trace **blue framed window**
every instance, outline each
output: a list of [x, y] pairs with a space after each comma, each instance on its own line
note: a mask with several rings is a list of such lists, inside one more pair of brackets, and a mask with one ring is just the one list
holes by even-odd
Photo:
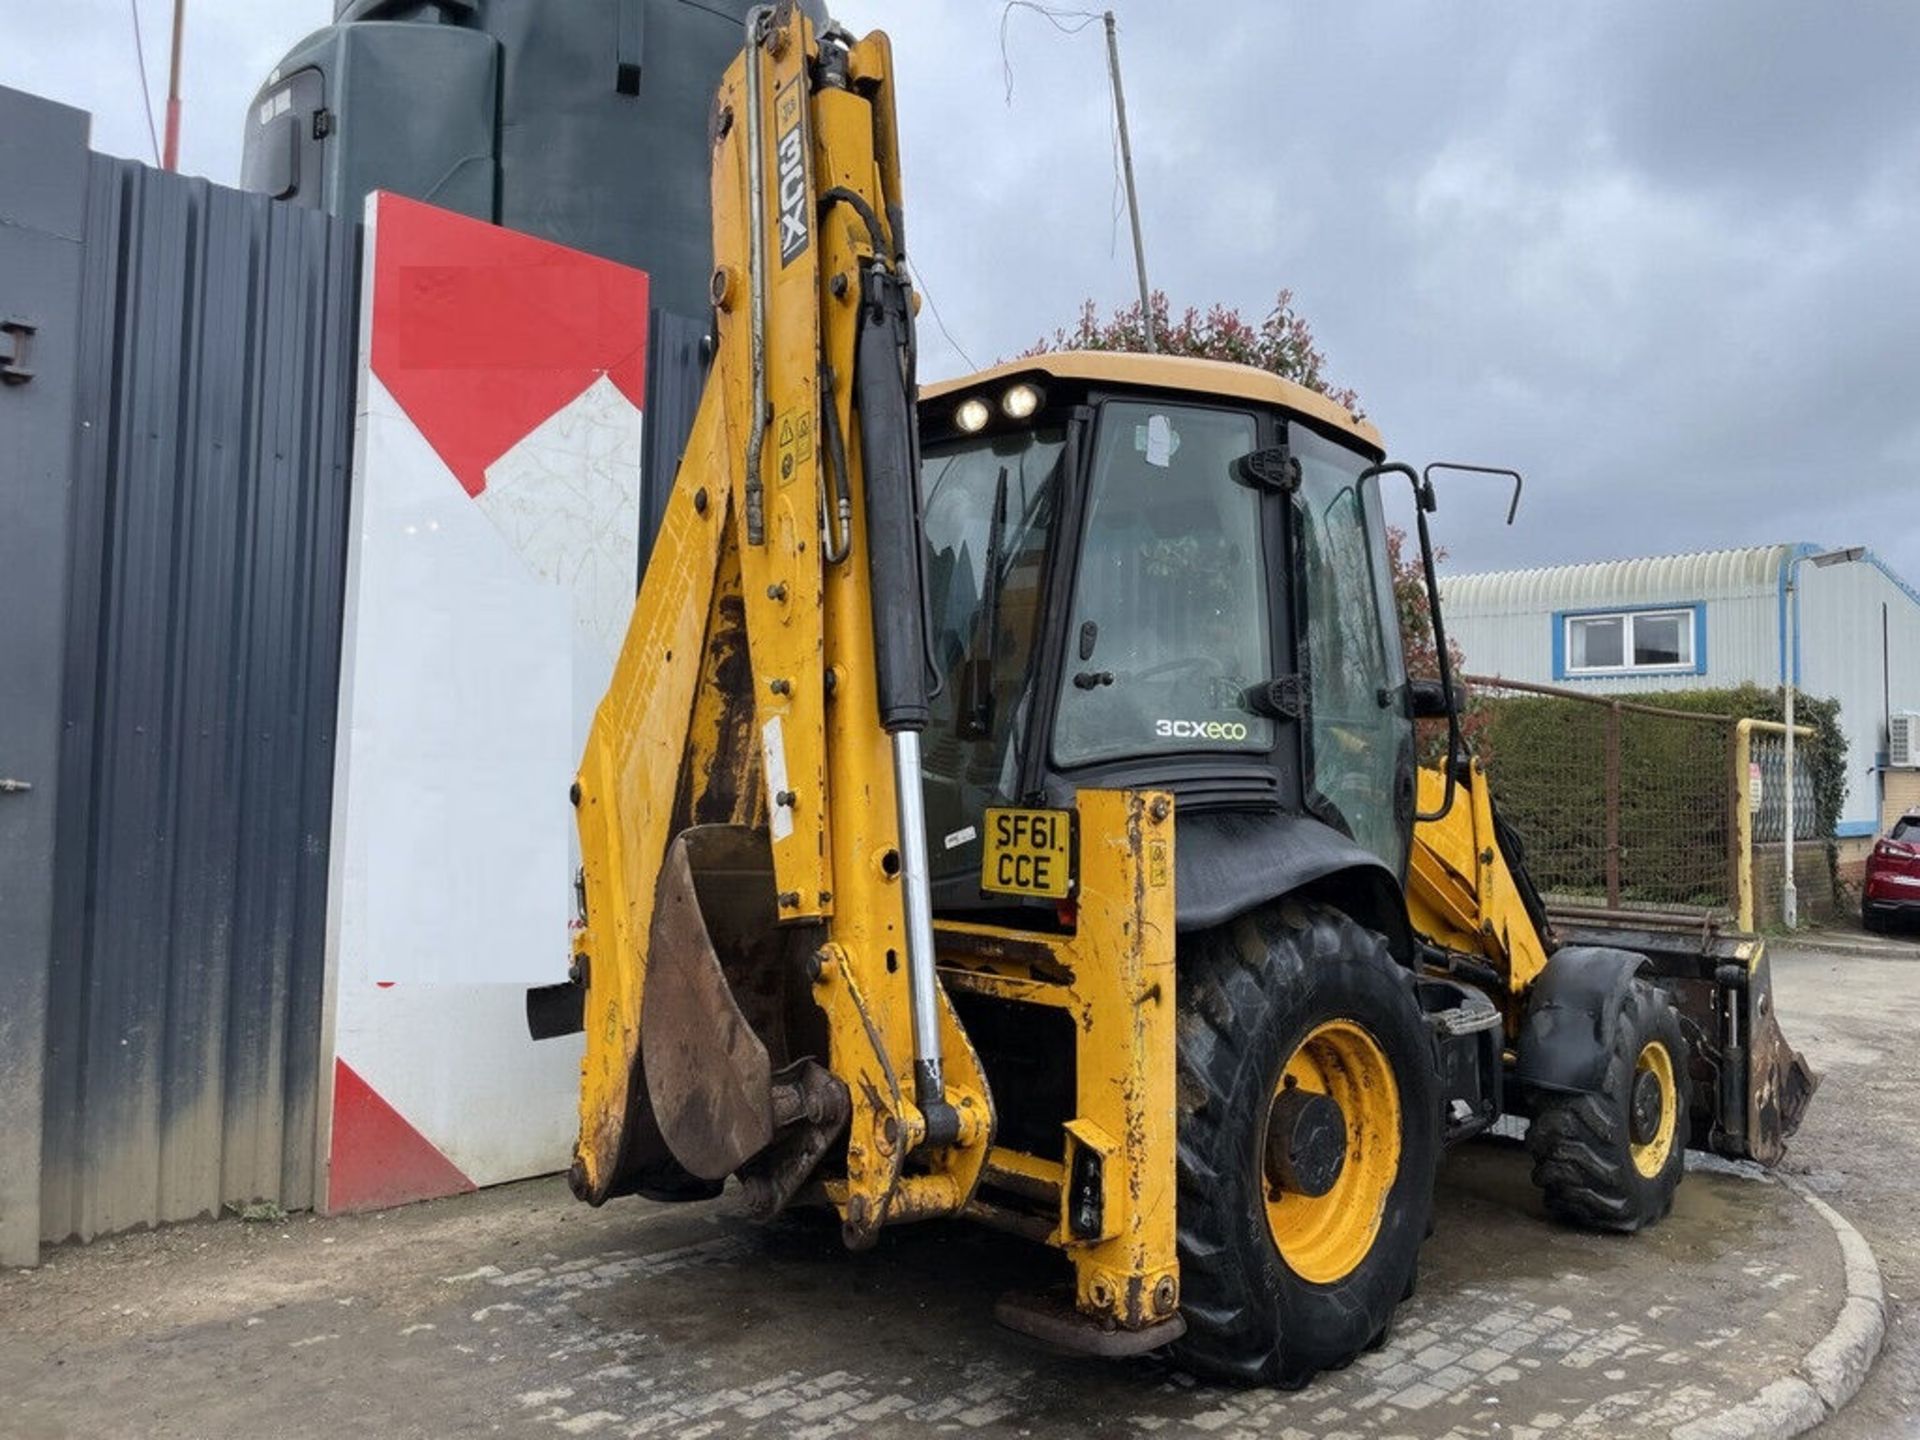
[[1630, 676], [1671, 675], [1705, 675], [1707, 666], [1705, 608], [1702, 602], [1557, 612], [1553, 616], [1553, 674], [1555, 680], [1600, 679]]

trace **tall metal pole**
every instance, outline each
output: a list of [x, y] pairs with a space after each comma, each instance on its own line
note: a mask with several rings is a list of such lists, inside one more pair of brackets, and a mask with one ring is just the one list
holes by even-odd
[[174, 0], [173, 10], [169, 85], [165, 123], [165, 134], [162, 167], [167, 172], [177, 172], [181, 111], [181, 74], [185, 0]]
[[1157, 350], [1136, 188], [1118, 50], [1115, 16], [1109, 9], [1104, 16], [1110, 71], [1136, 265], [1146, 351], [1153, 352]]
[[1796, 827], [1795, 815], [1795, 696], [1797, 677], [1795, 661], [1798, 653], [1799, 623], [1796, 587], [1799, 556], [1789, 559], [1785, 591], [1790, 635], [1790, 648], [1784, 664], [1786, 675], [1784, 714], [1786, 729], [1784, 747], [1785, 799], [1784, 803], [1785, 831], [1783, 842], [1784, 877], [1782, 891], [1782, 918], [1784, 927], [1790, 931], [1797, 928], [1797, 888], [1794, 871]]

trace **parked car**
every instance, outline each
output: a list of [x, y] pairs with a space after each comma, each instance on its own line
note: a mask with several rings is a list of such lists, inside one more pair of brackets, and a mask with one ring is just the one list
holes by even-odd
[[1877, 841], [1867, 860], [1861, 918], [1866, 929], [1874, 931], [1886, 930], [1894, 920], [1920, 920], [1920, 809], [1902, 816], [1885, 836]]

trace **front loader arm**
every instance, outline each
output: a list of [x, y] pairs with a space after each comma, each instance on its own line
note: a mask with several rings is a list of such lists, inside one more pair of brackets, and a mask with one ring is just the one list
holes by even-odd
[[[926, 718], [910, 308], [902, 243], [890, 56], [885, 36], [819, 35], [794, 6], [755, 10], [745, 51], [724, 76], [711, 119], [716, 352], [613, 679], [593, 722], [577, 783], [585, 919], [574, 944], [586, 1039], [573, 1186], [585, 1198], [709, 1185], [753, 1162], [779, 1202], [845, 1129], [846, 1166], [824, 1186], [858, 1242], [887, 1220], [960, 1209], [979, 1178], [991, 1123], [985, 1080], [934, 979], [922, 831], [918, 825], [918, 733]], [[904, 1156], [921, 1146], [923, 1163], [903, 1177]], [[805, 1140], [768, 1146], [775, 1131]]]
[[1417, 933], [1446, 950], [1469, 955], [1491, 967], [1511, 995], [1521, 995], [1545, 966], [1553, 942], [1529, 878], [1500, 842], [1485, 770], [1476, 758], [1457, 779], [1455, 804], [1444, 807], [1445, 773], [1433, 767], [1421, 767], [1417, 776], [1419, 813], [1438, 815], [1416, 825], [1409, 857], [1406, 896], [1410, 919]]
[[[1525, 865], [1519, 843], [1498, 817], [1483, 764], [1476, 757], [1458, 778], [1456, 801], [1443, 815], [1415, 826], [1406, 890], [1410, 921], [1422, 938], [1442, 955], [1479, 964], [1498, 982], [1491, 996], [1506, 1015], [1508, 1038], [1524, 1049], [1526, 1016], [1542, 983], [1552, 989], [1553, 958], [1560, 948], [1623, 950], [1644, 958], [1644, 972], [1663, 986], [1676, 1007], [1693, 1054], [1696, 1141], [1732, 1158], [1778, 1164], [1818, 1084], [1818, 1077], [1783, 1036], [1772, 1008], [1770, 969], [1763, 939], [1702, 928], [1635, 926], [1627, 916], [1594, 911], [1549, 928], [1545, 907]], [[1418, 772], [1421, 812], [1440, 809], [1445, 775], [1431, 767]], [[1595, 1030], [1589, 1056], [1564, 1052], [1574, 1042], [1560, 1031], [1557, 1065], [1572, 1070], [1601, 1053], [1610, 1038]]]

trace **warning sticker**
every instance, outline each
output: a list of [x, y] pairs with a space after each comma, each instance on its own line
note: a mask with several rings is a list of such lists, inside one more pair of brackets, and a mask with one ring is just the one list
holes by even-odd
[[779, 480], [783, 485], [791, 481], [795, 474], [806, 469], [811, 463], [813, 456], [814, 423], [811, 413], [796, 408], [782, 413], [776, 420], [775, 431]]

